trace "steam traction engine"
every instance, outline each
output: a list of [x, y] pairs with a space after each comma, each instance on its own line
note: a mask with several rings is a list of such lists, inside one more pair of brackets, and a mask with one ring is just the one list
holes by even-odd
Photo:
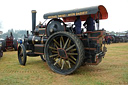
[[9, 50], [13, 50], [13, 47], [16, 52], [18, 45], [18, 43], [16, 39], [15, 40], [12, 34], [12, 32], [10, 32], [10, 37], [7, 36], [5, 40], [1, 40], [2, 44], [2, 47], [3, 51]]
[[[73, 72], [84, 63], [91, 65], [96, 65], [100, 63], [105, 54], [106, 50], [106, 49], [105, 45], [102, 44], [102, 40], [104, 37], [106, 32], [104, 31], [106, 30], [99, 30], [99, 27], [97, 30], [93, 31], [89, 31], [85, 32], [81, 31], [81, 34], [75, 34], [75, 33], [72, 26], [69, 27], [66, 23], [67, 22], [74, 22], [76, 18], [76, 16], [80, 16], [81, 21], [86, 21], [87, 18], [90, 14], [93, 19], [97, 19], [98, 21], [98, 27], [99, 25], [99, 20], [108, 18], [108, 14], [105, 7], [101, 5], [100, 6], [96, 6], [87, 8], [71, 10], [67, 11], [63, 11], [51, 13], [44, 14], [44, 19], [50, 19], [50, 20], [45, 27], [41, 24], [40, 23], [37, 27], [36, 24], [36, 12], [34, 9], [32, 12], [32, 35], [26, 34], [29, 35], [25, 37], [24, 40], [24, 44], [20, 45], [18, 48], [18, 56], [19, 62], [21, 65], [25, 65], [26, 64], [27, 56], [41, 56], [42, 59], [45, 60], [45, 58], [48, 65], [53, 71], [64, 75], [69, 74]], [[44, 58], [43, 56], [44, 54]]]

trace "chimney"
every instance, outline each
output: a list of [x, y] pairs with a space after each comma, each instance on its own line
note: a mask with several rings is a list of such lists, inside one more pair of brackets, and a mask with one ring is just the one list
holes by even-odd
[[31, 13], [32, 11], [32, 33], [33, 35], [36, 25], [36, 10], [32, 10]]

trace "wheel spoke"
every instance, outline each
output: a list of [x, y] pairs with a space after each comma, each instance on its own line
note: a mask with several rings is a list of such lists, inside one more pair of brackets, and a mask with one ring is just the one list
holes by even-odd
[[65, 61], [62, 59], [62, 62], [61, 71], [64, 67]]
[[75, 64], [77, 63], [72, 60], [73, 59], [68, 58], [69, 60], [70, 61]]
[[69, 40], [67, 48], [68, 46], [69, 48], [71, 41], [72, 40]]
[[62, 38], [61, 40], [62, 35], [60, 38], [60, 48], [62, 48], [62, 40], [61, 42]]
[[23, 49], [21, 47], [20, 54], [21, 59], [23, 62]]
[[58, 50], [56, 48], [49, 46], [49, 48], [53, 50]]
[[50, 58], [53, 57], [58, 56], [58, 54], [54, 54], [49, 56]]
[[60, 45], [54, 38], [53, 40], [59, 47]]
[[21, 58], [23, 55], [23, 49], [21, 47], [20, 54]]
[[55, 62], [59, 57], [60, 56], [55, 56], [57, 57], [54, 57]]
[[60, 62], [59, 66], [60, 65], [61, 68], [62, 64], [62, 59], [61, 57], [59, 64]]
[[22, 48], [20, 51], [20, 54], [24, 53], [23, 52]]
[[77, 50], [76, 47], [75, 49], [71, 49], [70, 52], [73, 52]]
[[59, 53], [56, 51], [52, 51], [52, 53]]
[[67, 51], [71, 49], [76, 45], [74, 43], [73, 45], [66, 49], [66, 51]]
[[[58, 61], [58, 64], [61, 67], [61, 61], [63, 60], [60, 58], [60, 60]], [[58, 56], [59, 57], [59, 56]], [[57, 60], [58, 60], [58, 59]]]
[[65, 62], [69, 63], [68, 64], [69, 68], [71, 68], [71, 65], [69, 60]]
[[75, 57], [70, 55], [71, 58], [75, 61], [76, 61], [76, 58], [73, 58]]
[[53, 44], [56, 46], [54, 47], [59, 48], [56, 44], [56, 43]]
[[23, 55], [21, 58], [22, 62], [23, 60]]
[[61, 39], [64, 46], [64, 40], [62, 36], [61, 35]]
[[69, 55], [78, 55], [78, 53], [66, 53]]
[[69, 40], [69, 37], [66, 41], [66, 43], [64, 45], [63, 49], [65, 49], [67, 44]]
[[54, 64], [55, 65], [62, 59], [60, 58], [57, 60], [56, 61]]

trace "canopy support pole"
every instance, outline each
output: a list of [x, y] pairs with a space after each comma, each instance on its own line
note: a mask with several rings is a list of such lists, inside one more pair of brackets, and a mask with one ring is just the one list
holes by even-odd
[[98, 29], [96, 30], [99, 30], [99, 22], [100, 24], [99, 20], [100, 16], [100, 12], [98, 10]]

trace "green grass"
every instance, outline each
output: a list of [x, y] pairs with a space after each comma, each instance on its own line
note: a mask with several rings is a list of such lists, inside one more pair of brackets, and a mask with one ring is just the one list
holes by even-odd
[[108, 49], [108, 51], [105, 56], [105, 57], [99, 65], [93, 66], [82, 66], [78, 69], [72, 74], [70, 75], [66, 75], [66, 76], [55, 73], [52, 71], [50, 69], [46, 63], [42, 61], [40, 57], [27, 57], [27, 61], [26, 66], [23, 66], [19, 65], [19, 64], [16, 51], [10, 51], [4, 52], [4, 56], [0, 59], [0, 85], [121, 85], [119, 84], [123, 85], [128, 84], [128, 43], [115, 43], [117, 44], [106, 45]]

